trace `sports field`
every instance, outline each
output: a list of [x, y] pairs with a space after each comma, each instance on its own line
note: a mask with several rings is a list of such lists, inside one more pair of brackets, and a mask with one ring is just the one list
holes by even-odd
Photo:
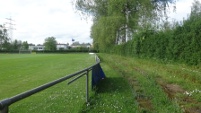
[[[83, 69], [90, 66], [95, 63], [94, 59], [94, 55], [84, 54], [0, 54], [0, 100], [10, 97], [31, 89], [39, 86], [46, 83]], [[34, 113], [55, 113], [76, 112], [80, 110], [85, 102], [85, 77], [83, 77], [71, 85], [67, 85], [68, 80], [52, 87], [48, 89], [16, 103], [10, 106], [10, 113], [29, 113], [27, 112]]]
[[[85, 104], [85, 77], [83, 77], [71, 85], [67, 85], [68, 80], [52, 87], [48, 89], [16, 103], [10, 106], [10, 113], [89, 113], [119, 113], [117, 112], [126, 113], [200, 113], [201, 111], [200, 104], [201, 106], [201, 93], [200, 84], [201, 79], [200, 75], [201, 71], [201, 67], [194, 67], [173, 63], [163, 62], [151, 59], [146, 59], [123, 57], [122, 56], [99, 53], [98, 55], [101, 60], [101, 66], [107, 78], [100, 82], [95, 92], [90, 90], [89, 94], [90, 94], [89, 104]], [[94, 59], [94, 55], [84, 54], [22, 54], [24, 55], [16, 54], [0, 54], [0, 100], [20, 93], [56, 79], [83, 69], [95, 63]]]

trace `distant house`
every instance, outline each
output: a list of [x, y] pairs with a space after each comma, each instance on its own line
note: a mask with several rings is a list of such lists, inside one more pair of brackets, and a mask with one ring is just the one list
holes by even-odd
[[36, 47], [36, 48], [38, 51], [42, 51], [46, 48], [44, 47], [46, 46], [38, 44]]
[[30, 50], [34, 50], [35, 48], [35, 44], [29, 44], [28, 50], [29, 49]]
[[[29, 44], [29, 50], [32, 50], [41, 51], [45, 50], [45, 46], [40, 44], [36, 45], [32, 44]], [[69, 46], [68, 44], [57, 44], [56, 46], [56, 50], [68, 50]]]
[[81, 47], [79, 42], [77, 41], [71, 44], [71, 48], [76, 48]]
[[57, 50], [68, 50], [69, 46], [68, 44], [57, 44], [56, 47]]
[[71, 48], [80, 48], [78, 47], [86, 48], [90, 48], [91, 46], [91, 44], [89, 43], [84, 43], [80, 44], [79, 42], [73, 42], [75, 43], [71, 44]]
[[44, 50], [45, 46], [40, 44], [36, 45], [32, 44], [29, 44], [29, 50], [33, 50], [42, 51]]
[[89, 43], [85, 43], [81, 44], [81, 47], [88, 48], [92, 47], [91, 46], [91, 44]]

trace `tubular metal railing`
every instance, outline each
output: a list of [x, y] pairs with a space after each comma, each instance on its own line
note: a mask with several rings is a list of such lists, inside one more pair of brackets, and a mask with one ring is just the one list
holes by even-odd
[[67, 83], [70, 84], [78, 79], [83, 76], [86, 75], [86, 103], [88, 103], [89, 97], [89, 91], [88, 89], [89, 81], [88, 79], [89, 73], [92, 69], [94, 67], [100, 64], [100, 60], [95, 54], [95, 58], [96, 64], [93, 65], [80, 71], [74, 73], [61, 78], [51, 82], [45, 84], [30, 90], [17, 95], [0, 101], [0, 113], [8, 113], [9, 111], [9, 106], [14, 103], [30, 96], [34, 94], [44, 90], [52, 86], [62, 82], [73, 77], [78, 76], [69, 82]]

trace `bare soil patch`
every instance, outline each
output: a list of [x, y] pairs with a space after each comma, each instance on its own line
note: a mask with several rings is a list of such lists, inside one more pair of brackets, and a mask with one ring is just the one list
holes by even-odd
[[157, 80], [156, 80], [159, 85], [161, 85], [164, 91], [168, 96], [168, 97], [172, 99], [173, 98], [174, 98], [177, 93], [184, 93], [184, 91], [179, 85], [175, 84], [168, 84], [161, 78], [157, 78]]
[[153, 110], [152, 104], [150, 100], [141, 98], [138, 98], [137, 100], [139, 104], [139, 107], [150, 111], [151, 110]]
[[[179, 98], [175, 95], [179, 93], [181, 94], [185, 92], [185, 90], [181, 88], [182, 87], [176, 84], [169, 84], [165, 82], [162, 78], [157, 78], [157, 83], [160, 84], [164, 91], [168, 96], [170, 99]], [[201, 113], [201, 108], [199, 107], [195, 107], [185, 108], [184, 106], [184, 111], [185, 109], [184, 113]], [[195, 104], [199, 103], [190, 97], [188, 96], [184, 97], [179, 97], [182, 99], [178, 99], [182, 101], [180, 103], [184, 104], [185, 103], [189, 103], [187, 104], [192, 103], [192, 104], [195, 103]]]
[[153, 109], [153, 107], [151, 101], [148, 99], [150, 98], [148, 98], [144, 95], [143, 94], [143, 89], [142, 91], [138, 81], [134, 78], [132, 77], [127, 77], [129, 83], [132, 87], [134, 91], [135, 91], [137, 95], [135, 99], [136, 99], [139, 105], [139, 108], [147, 111], [152, 111]]
[[201, 113], [201, 109], [197, 107], [193, 107], [195, 108], [187, 108], [185, 109], [185, 113]]

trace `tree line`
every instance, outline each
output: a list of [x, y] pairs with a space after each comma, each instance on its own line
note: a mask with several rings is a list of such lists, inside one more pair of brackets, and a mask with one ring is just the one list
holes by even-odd
[[[77, 9], [85, 14], [89, 15], [93, 17], [93, 25], [91, 29], [91, 36], [94, 42], [93, 43], [95, 48], [103, 52], [113, 53], [122, 55], [127, 56], [131, 56], [147, 58], [152, 58], [161, 59], [165, 61], [174, 61], [183, 62], [192, 65], [198, 65], [201, 61], [201, 38], [200, 34], [201, 16], [201, 5], [199, 1], [195, 0], [191, 9], [191, 13], [186, 20], [179, 22], [175, 21], [171, 23], [167, 21], [168, 16], [167, 15], [168, 7], [177, 1], [171, 0], [117, 0], [119, 1], [113, 0], [108, 1], [102, 0], [77, 0], [76, 5]], [[173, 5], [173, 9], [175, 6]]]
[[[12, 51], [23, 50], [27, 50], [29, 49], [29, 45], [27, 41], [23, 41], [15, 39], [14, 41], [10, 41], [12, 40], [8, 38], [7, 29], [2, 26], [4, 25], [0, 25], [0, 50]], [[57, 42], [55, 37], [47, 37], [44, 41], [45, 50], [56, 50], [56, 46]]]
[[194, 1], [193, 5], [191, 8], [191, 12], [187, 19], [180, 22], [175, 22], [171, 24], [171, 23], [166, 22], [164, 28], [159, 30], [155, 29], [150, 30], [148, 29], [140, 32], [136, 35], [135, 35], [133, 40], [132, 40], [127, 43], [110, 48], [108, 52], [112, 52], [121, 55], [131, 56], [135, 56], [144, 58], [148, 58], [161, 59], [164, 61], [168, 61], [185, 63], [191, 65], [196, 65], [200, 64], [201, 60], [201, 31], [200, 33], [201, 25], [201, 3], [198, 1]]
[[[184, 20], [181, 22], [177, 22], [172, 25], [172, 27], [170, 23], [165, 30], [155, 31], [146, 31], [142, 32], [138, 35], [137, 35], [133, 41], [133, 43], [135, 43], [133, 47], [134, 47], [133, 51], [136, 51], [133, 53], [141, 57], [154, 58], [156, 58], [171, 61], [176, 61], [185, 63], [191, 65], [198, 65], [201, 61], [201, 19], [200, 21], [201, 15], [201, 3], [198, 1], [194, 1], [193, 5], [191, 8], [191, 12], [189, 16], [186, 20]], [[129, 44], [128, 44], [124, 46], [129, 46]]]
[[2, 25], [0, 25], [0, 50], [14, 51], [16, 50], [23, 49], [27, 50], [28, 48], [28, 43], [27, 41], [15, 40], [11, 42], [9, 38], [7, 33], [7, 29]]
[[[0, 25], [1, 29], [0, 30], [0, 51], [14, 51], [25, 50], [29, 50], [29, 45], [34, 45], [32, 44], [28, 44], [28, 42], [27, 41], [23, 41], [15, 39], [16, 40], [12, 41], [8, 38], [7, 32], [7, 28], [6, 30], [2, 25]], [[57, 49], [57, 43], [58, 45], [56, 38], [52, 36], [50, 37], [45, 38], [44, 42], [42, 46], [44, 46], [44, 50], [49, 51], [56, 51]], [[89, 43], [83, 43], [81, 44], [77, 41], [72, 43], [73, 46], [78, 46], [75, 48], [71, 48], [69, 45], [69, 43], [66, 44], [67, 49], [71, 49], [73, 53], [74, 50], [77, 51], [89, 50], [89, 47], [86, 47], [86, 45], [92, 45]], [[40, 43], [39, 45], [41, 46]], [[63, 48], [61, 49], [60, 52]]]
[[163, 19], [167, 17], [166, 12], [169, 5], [175, 3], [175, 0], [75, 0], [75, 7], [80, 11], [81, 11], [82, 16], [88, 16], [88, 15], [93, 18], [93, 24], [91, 28], [91, 36], [93, 39], [93, 43], [94, 47], [100, 50], [107, 50], [108, 47], [111, 47], [117, 44], [121, 44], [126, 42], [129, 40], [133, 39], [134, 34], [144, 29], [150, 29], [158, 25], [157, 21]]

